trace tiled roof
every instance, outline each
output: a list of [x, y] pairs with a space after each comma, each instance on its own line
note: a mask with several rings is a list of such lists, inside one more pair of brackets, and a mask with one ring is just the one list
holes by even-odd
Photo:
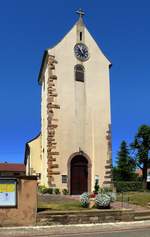
[[17, 171], [15, 172], [20, 171], [25, 172], [25, 165], [24, 164], [12, 163], [0, 163], [0, 171]]

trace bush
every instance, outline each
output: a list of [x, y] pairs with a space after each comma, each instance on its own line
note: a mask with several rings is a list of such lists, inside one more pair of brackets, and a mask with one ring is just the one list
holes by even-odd
[[80, 197], [81, 206], [87, 208], [89, 205], [89, 194], [85, 192], [86, 193], [83, 193]]
[[43, 185], [38, 185], [38, 192], [42, 193], [43, 191], [43, 189], [47, 188]]
[[110, 208], [110, 204], [111, 200], [110, 196], [104, 193], [99, 193], [96, 197], [95, 201], [97, 209], [98, 208]]
[[47, 188], [47, 193], [49, 194], [53, 194], [53, 188]]
[[144, 190], [143, 183], [141, 182], [136, 182], [138, 181], [134, 182], [128, 182], [120, 181], [118, 182], [114, 182], [115, 188], [116, 186], [116, 191], [118, 192], [122, 192], [137, 191], [142, 191]]
[[42, 191], [43, 194], [53, 194], [53, 189], [51, 188], [44, 188]]
[[57, 189], [54, 189], [54, 193], [57, 195], [58, 194], [60, 194], [60, 192], [59, 188], [55, 188]]
[[97, 181], [96, 179], [94, 189], [94, 193], [97, 194], [100, 188], [98, 183], [98, 179]]
[[43, 194], [53, 194], [53, 189], [52, 188], [48, 188], [43, 185], [39, 186], [41, 185], [38, 186], [38, 191]]
[[69, 193], [67, 189], [63, 189], [62, 192], [65, 196], [66, 195]]

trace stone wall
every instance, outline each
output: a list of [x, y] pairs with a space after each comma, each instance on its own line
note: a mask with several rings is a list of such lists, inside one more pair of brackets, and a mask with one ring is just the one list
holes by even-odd
[[17, 206], [15, 207], [9, 207], [3, 208], [5, 207], [0, 207], [0, 226], [23, 226], [34, 225], [36, 224], [37, 204], [37, 181], [35, 176], [23, 176], [25, 177], [21, 177], [17, 178]]
[[61, 211], [53, 212], [44, 212], [38, 213], [37, 218], [37, 225], [57, 225], [62, 224], [60, 225], [67, 224], [80, 224], [99, 223], [115, 222], [120, 221], [133, 221], [134, 219], [134, 211], [132, 210], [93, 210], [87, 211], [89, 210], [85, 211], [77, 211], [59, 212]]

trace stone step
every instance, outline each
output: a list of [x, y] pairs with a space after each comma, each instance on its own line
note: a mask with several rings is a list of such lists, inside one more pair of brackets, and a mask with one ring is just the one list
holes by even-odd
[[134, 219], [136, 221], [149, 220], [150, 220], [150, 216], [135, 216]]
[[140, 212], [135, 212], [134, 220], [136, 221], [137, 219], [137, 221], [144, 220], [150, 220], [150, 211], [138, 211]]

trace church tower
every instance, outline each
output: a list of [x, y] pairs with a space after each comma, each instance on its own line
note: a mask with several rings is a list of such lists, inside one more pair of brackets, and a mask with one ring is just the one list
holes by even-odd
[[[93, 191], [96, 180], [98, 181], [100, 186], [105, 185], [110, 185], [111, 181], [111, 138], [110, 95], [109, 69], [111, 65], [110, 61], [104, 55], [88, 31], [83, 21], [84, 11], [78, 10], [79, 18], [75, 25], [63, 39], [56, 45], [45, 52], [39, 76], [39, 83], [41, 86], [41, 116], [40, 155], [37, 161], [41, 175], [40, 183], [49, 187], [58, 188], [62, 190], [67, 188], [70, 194], [80, 194], [84, 192], [89, 192]], [[30, 158], [31, 165], [33, 158]]]

